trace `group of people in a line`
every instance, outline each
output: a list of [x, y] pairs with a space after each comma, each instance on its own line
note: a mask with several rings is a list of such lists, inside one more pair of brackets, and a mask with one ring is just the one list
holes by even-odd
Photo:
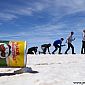
[[[68, 54], [68, 52], [70, 49], [71, 47], [72, 51], [72, 54], [76, 54], [74, 51], [74, 47], [72, 43], [73, 40], [74, 42], [75, 38], [73, 38], [74, 32], [70, 32], [70, 34], [66, 40], [66, 42], [68, 46], [65, 52], [65, 54]], [[59, 40], [55, 40], [53, 43], [54, 48], [55, 48], [52, 53], [52, 54], [56, 54], [55, 53], [59, 48], [58, 54], [63, 54], [61, 52], [61, 48], [62, 46], [66, 46], [67, 45], [63, 44], [62, 43], [64, 39], [65, 38], [60, 38]], [[45, 44], [41, 45], [42, 52], [40, 51], [39, 50], [39, 54], [43, 53], [41, 54], [46, 54], [47, 50], [49, 54], [51, 54], [50, 51], [51, 44], [49, 43], [50, 44]], [[82, 43], [81, 54], [85, 54], [85, 30], [83, 30]], [[32, 47], [28, 49], [27, 54], [36, 54], [37, 52], [38, 47]]]

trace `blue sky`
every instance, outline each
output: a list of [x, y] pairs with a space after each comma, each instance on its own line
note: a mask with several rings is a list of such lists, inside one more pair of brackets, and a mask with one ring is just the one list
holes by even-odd
[[[0, 39], [3, 40], [26, 40], [28, 44], [28, 48], [34, 46], [38, 46], [39, 48], [41, 44], [46, 43], [50, 43], [52, 44], [54, 40], [58, 39], [62, 37], [65, 39], [63, 43], [65, 43], [67, 37], [71, 31], [74, 31], [75, 34], [74, 35], [76, 39], [73, 43], [75, 48], [75, 52], [78, 53], [80, 53], [82, 37], [82, 30], [85, 29], [85, 0], [0, 0]], [[64, 50], [68, 47], [63, 47], [62, 50], [63, 54], [64, 52]], [[54, 50], [53, 46], [52, 48], [51, 46], [51, 50]]]

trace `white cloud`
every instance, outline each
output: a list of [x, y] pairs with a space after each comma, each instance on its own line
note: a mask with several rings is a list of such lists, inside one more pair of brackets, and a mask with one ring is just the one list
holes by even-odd
[[[85, 12], [85, 6], [84, 8], [85, 4], [85, 0], [76, 0], [78, 1], [74, 0], [51, 0], [53, 1], [49, 0], [42, 0], [38, 2], [43, 6], [41, 7], [45, 8], [41, 11], [46, 10], [48, 10], [46, 11], [53, 15], [58, 16], [63, 16], [64, 14], [73, 13], [84, 10]], [[61, 2], [62, 2], [62, 3], [61, 4]]]
[[35, 11], [36, 13], [45, 11], [50, 15], [54, 16], [55, 17], [61, 17], [68, 14], [73, 13], [80, 11], [85, 11], [85, 6], [84, 8], [85, 4], [85, 0], [76, 0], [78, 1], [74, 0], [37, 0], [31, 3], [31, 2], [28, 1], [30, 0], [23, 1], [25, 0], [21, 1], [24, 3], [21, 5], [14, 5], [16, 6], [9, 5], [10, 8], [5, 8], [4, 10], [4, 14], [3, 11], [0, 13], [0, 18], [4, 20], [8, 20], [17, 19], [15, 18], [19, 17], [19, 15], [31, 16], [35, 15]]
[[15, 16], [20, 15], [28, 15], [28, 16], [32, 15], [32, 13], [33, 9], [28, 7], [20, 7], [22, 8], [18, 8], [10, 10], [6, 10], [7, 12], [17, 15]]
[[44, 10], [46, 7], [45, 5], [44, 7], [44, 4], [37, 2], [31, 3], [31, 6], [29, 6], [29, 2], [25, 3], [25, 5], [20, 6], [13, 8], [9, 10], [6, 10], [7, 12], [19, 15], [28, 15], [29, 16], [34, 15], [35, 12], [39, 12]]
[[43, 3], [35, 2], [37, 3], [34, 3], [33, 9], [38, 12], [44, 10], [45, 9], [45, 5], [41, 4]]
[[7, 33], [2, 33], [0, 34], [0, 38], [8, 38], [6, 39], [11, 38], [16, 38], [20, 37], [18, 38], [22, 37], [29, 36], [31, 35], [26, 32], [16, 32], [14, 33], [9, 33], [11, 34]]
[[0, 12], [0, 20], [6, 20], [4, 21], [12, 20], [17, 18], [18, 17], [12, 14], [2, 12], [1, 14]]

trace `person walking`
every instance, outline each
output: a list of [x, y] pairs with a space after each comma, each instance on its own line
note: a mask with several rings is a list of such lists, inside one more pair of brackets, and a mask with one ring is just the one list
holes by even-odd
[[62, 37], [61, 39], [54, 41], [53, 45], [55, 48], [55, 50], [51, 53], [54, 54], [57, 50], [59, 47], [59, 51], [58, 54], [62, 54], [61, 51], [61, 46], [65, 46], [61, 44], [63, 43], [62, 42], [64, 39]]
[[[83, 36], [82, 39], [83, 37], [82, 42], [81, 54], [85, 54], [85, 30], [83, 30]], [[84, 51], [84, 52], [83, 53], [83, 51]]]
[[69, 35], [66, 41], [66, 42], [68, 45], [68, 47], [66, 51], [65, 52], [66, 55], [68, 51], [71, 47], [72, 49], [72, 54], [76, 54], [74, 52], [74, 46], [72, 45], [72, 41], [74, 41], [76, 39], [74, 38], [73, 37], [74, 32], [72, 32], [71, 31], [70, 36]]

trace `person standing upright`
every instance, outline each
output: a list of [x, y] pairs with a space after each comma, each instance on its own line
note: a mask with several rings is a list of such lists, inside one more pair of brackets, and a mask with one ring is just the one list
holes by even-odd
[[[82, 42], [81, 54], [85, 54], [85, 30], [83, 30], [83, 36], [82, 39], [83, 37]], [[84, 53], [83, 51], [84, 49]]]
[[72, 54], [76, 54], [74, 52], [74, 46], [72, 45], [72, 41], [74, 41], [76, 39], [74, 38], [73, 37], [74, 32], [71, 32], [69, 37], [67, 38], [66, 42], [68, 45], [68, 47], [66, 51], [65, 52], [66, 55], [67, 53], [70, 48], [72, 48]]

